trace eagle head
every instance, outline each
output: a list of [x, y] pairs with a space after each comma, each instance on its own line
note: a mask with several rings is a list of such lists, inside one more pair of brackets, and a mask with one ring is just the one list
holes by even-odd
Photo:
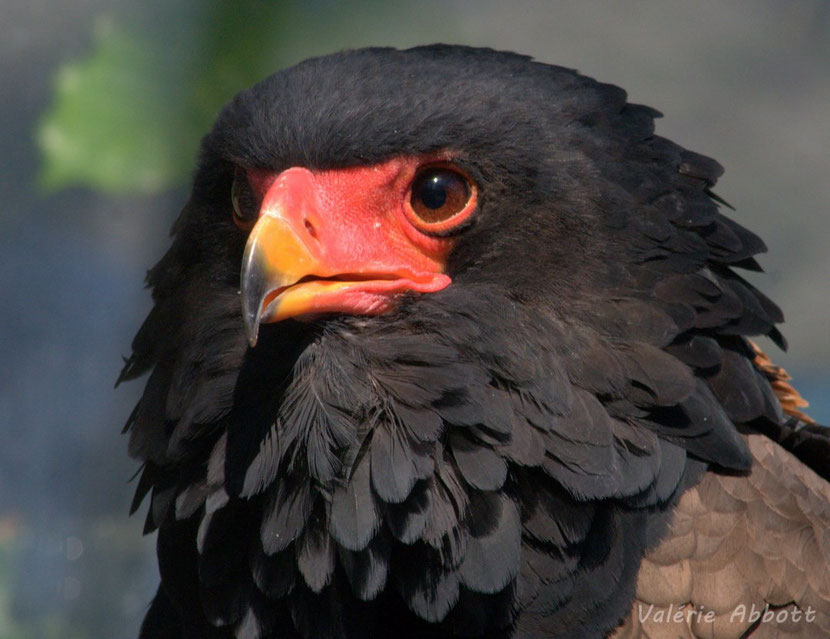
[[190, 198], [174, 227], [173, 246], [148, 276], [155, 306], [136, 337], [122, 379], [150, 371], [143, 396], [128, 422], [131, 453], [144, 464], [134, 507], [152, 493], [147, 530], [157, 529], [162, 583], [142, 636], [255, 638], [604, 636], [628, 612], [642, 552], [660, 536], [674, 501], [709, 468], [743, 473], [752, 461], [735, 425], [782, 422], [781, 408], [765, 378], [754, 366], [749, 336], [765, 334], [780, 342], [778, 308], [734, 271], [757, 268], [760, 239], [724, 215], [712, 190], [721, 166], [654, 134], [655, 110], [627, 102], [624, 90], [513, 53], [439, 45], [406, 50], [366, 49], [312, 59], [271, 76], [232, 99], [204, 140]]

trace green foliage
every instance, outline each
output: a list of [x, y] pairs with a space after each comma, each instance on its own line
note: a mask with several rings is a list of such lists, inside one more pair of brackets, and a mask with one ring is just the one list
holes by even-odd
[[201, 7], [172, 8], [158, 23], [129, 31], [113, 20], [101, 19], [95, 24], [91, 54], [84, 58], [64, 64], [57, 73], [54, 102], [44, 115], [37, 136], [44, 160], [40, 177], [41, 185], [50, 190], [78, 183], [106, 192], [155, 192], [184, 182], [193, 164], [200, 136], [207, 130], [221, 105], [239, 90], [279, 67], [279, 27], [285, 23], [286, 5], [279, 3], [222, 1]]
[[[154, 60], [154, 53], [139, 35], [131, 35], [111, 23], [101, 23], [96, 28], [94, 53], [86, 59], [63, 66], [57, 74], [56, 102], [47, 113], [37, 137], [46, 161], [41, 176], [44, 187], [53, 188], [76, 182], [85, 183], [106, 191], [136, 190], [151, 191], [165, 186], [166, 182], [179, 178], [180, 155], [193, 149], [187, 142], [187, 131], [180, 128], [181, 111], [172, 95], [167, 95], [153, 75], [159, 60]], [[170, 72], [171, 66], [162, 67], [161, 73]]]

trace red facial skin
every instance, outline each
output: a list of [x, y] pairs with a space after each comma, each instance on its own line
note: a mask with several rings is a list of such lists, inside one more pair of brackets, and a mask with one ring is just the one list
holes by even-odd
[[477, 189], [469, 178], [470, 196], [463, 208], [439, 222], [427, 223], [417, 217], [410, 204], [412, 182], [421, 167], [446, 167], [467, 176], [452, 165], [447, 155], [419, 157], [402, 156], [376, 165], [314, 172], [297, 166], [276, 174], [255, 170], [247, 171], [251, 189], [263, 196], [258, 219], [250, 234], [245, 252], [242, 276], [243, 304], [251, 340], [254, 344], [259, 323], [331, 312], [367, 315], [383, 314], [393, 308], [400, 294], [409, 291], [425, 293], [440, 291], [452, 282], [443, 271], [455, 239], [433, 235], [454, 229], [465, 222], [477, 208]]

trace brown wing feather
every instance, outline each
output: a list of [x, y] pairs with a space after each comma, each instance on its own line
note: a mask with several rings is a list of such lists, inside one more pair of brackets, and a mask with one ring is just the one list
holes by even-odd
[[809, 402], [802, 397], [789, 383], [792, 378], [782, 367], [774, 365], [770, 359], [755, 343], [750, 340], [756, 354], [753, 364], [766, 378], [770, 383], [785, 413], [796, 417], [806, 423], [812, 424], [816, 421], [799, 409], [809, 407]]
[[[747, 477], [707, 473], [699, 485], [687, 491], [679, 501], [668, 536], [644, 558], [640, 571], [634, 608], [619, 629], [611, 636], [615, 639], [646, 638], [700, 638], [725, 639], [778, 637], [817, 638], [830, 637], [830, 485], [778, 445], [760, 434], [745, 437], [754, 459], [753, 470]], [[773, 614], [785, 609], [787, 613], [762, 623], [750, 621], [752, 606], [759, 612], [768, 604]], [[701, 612], [676, 622], [666, 621], [684, 603], [683, 614], [691, 610]], [[803, 612], [800, 619], [794, 622], [793, 605]], [[703, 614], [711, 611], [713, 619], [709, 620]]]

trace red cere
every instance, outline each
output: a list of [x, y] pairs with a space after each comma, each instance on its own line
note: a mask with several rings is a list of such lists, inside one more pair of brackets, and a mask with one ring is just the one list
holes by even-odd
[[327, 258], [332, 272], [318, 275], [328, 277], [343, 273], [395, 275], [417, 280], [444, 270], [445, 261], [454, 243], [454, 239], [436, 236], [436, 232], [444, 232], [464, 222], [475, 211], [475, 187], [471, 188], [472, 195], [462, 214], [437, 224], [425, 224], [412, 214], [411, 188], [416, 176], [424, 167], [451, 167], [447, 155], [414, 157], [398, 157], [380, 164], [314, 172], [296, 166], [277, 175], [254, 171], [248, 172], [253, 189], [267, 191], [262, 207], [262, 214], [275, 204], [282, 209], [284, 215], [297, 215], [295, 229], [309, 233]]
[[452, 281], [443, 271], [456, 240], [445, 233], [465, 223], [477, 208], [477, 187], [445, 154], [438, 156], [400, 157], [375, 165], [314, 172], [304, 167], [294, 167], [277, 174], [248, 170], [248, 183], [262, 203], [256, 221], [250, 231], [243, 261], [242, 287], [250, 338], [254, 344], [259, 324], [326, 313], [379, 314], [394, 309], [402, 293], [430, 294], [446, 288]]

